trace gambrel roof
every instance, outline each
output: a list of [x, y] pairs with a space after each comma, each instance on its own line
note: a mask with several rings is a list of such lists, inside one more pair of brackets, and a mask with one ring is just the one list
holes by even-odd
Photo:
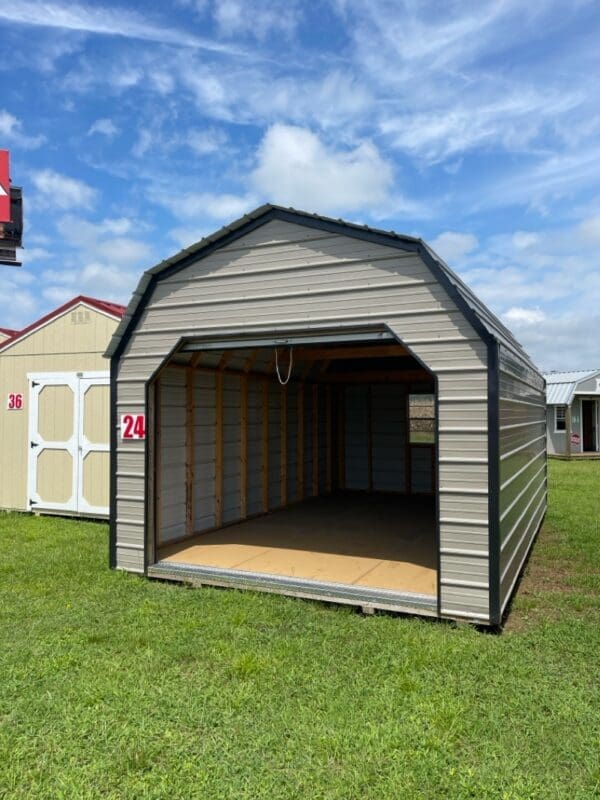
[[533, 370], [537, 369], [514, 336], [492, 312], [480, 301], [472, 291], [426, 243], [419, 238], [302, 211], [270, 204], [266, 204], [158, 264], [144, 273], [134, 293], [125, 313], [112, 338], [106, 353], [109, 358], [122, 350], [144, 307], [156, 282], [161, 276], [170, 274], [184, 268], [204, 256], [268, 222], [276, 219], [365, 240], [418, 254], [432, 271], [434, 275], [445, 287], [476, 330], [485, 339], [494, 338], [525, 361]]

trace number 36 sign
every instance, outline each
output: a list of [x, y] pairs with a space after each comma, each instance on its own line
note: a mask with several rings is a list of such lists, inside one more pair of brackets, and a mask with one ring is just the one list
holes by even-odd
[[8, 393], [6, 410], [22, 410], [24, 406], [23, 394], [19, 393]]
[[146, 435], [146, 422], [144, 414], [123, 414], [121, 417], [121, 439], [126, 440], [136, 439], [141, 440], [145, 439]]

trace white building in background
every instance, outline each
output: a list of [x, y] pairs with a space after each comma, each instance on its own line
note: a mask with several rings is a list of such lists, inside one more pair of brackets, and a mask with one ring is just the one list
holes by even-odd
[[583, 456], [587, 454], [600, 454], [600, 370], [552, 372], [545, 374], [547, 386], [547, 442], [549, 455], [576, 456]]

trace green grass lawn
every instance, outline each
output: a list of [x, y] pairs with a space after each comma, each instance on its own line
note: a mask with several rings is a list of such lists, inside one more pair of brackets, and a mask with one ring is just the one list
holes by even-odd
[[491, 635], [469, 627], [384, 615], [364, 617], [350, 609], [256, 593], [180, 587], [108, 570], [106, 525], [14, 515], [0, 516], [0, 798], [249, 798], [430, 799], [455, 798], [570, 800], [599, 796], [600, 514], [600, 462], [550, 464], [552, 503], [503, 635]]

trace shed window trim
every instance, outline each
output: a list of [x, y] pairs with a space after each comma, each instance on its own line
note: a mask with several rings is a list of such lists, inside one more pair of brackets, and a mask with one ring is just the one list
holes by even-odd
[[555, 433], [564, 433], [566, 430], [566, 406], [562, 405], [562, 406], [557, 405], [555, 408], [554, 421], [554, 425]]

